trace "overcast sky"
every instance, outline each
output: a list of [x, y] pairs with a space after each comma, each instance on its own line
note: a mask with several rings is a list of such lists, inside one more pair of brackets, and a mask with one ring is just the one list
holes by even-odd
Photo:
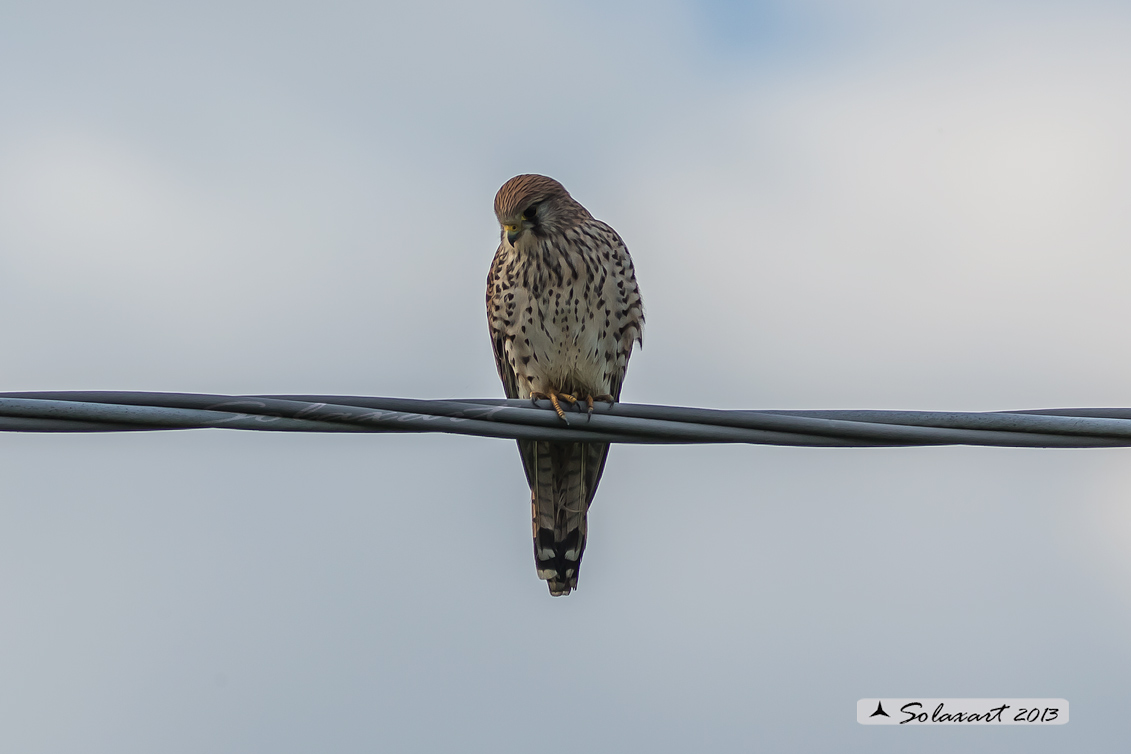
[[[625, 401], [737, 408], [890, 408], [968, 410], [1131, 405], [1131, 253], [1131, 6], [1112, 2], [497, 2], [477, 3], [6, 3], [0, 30], [0, 390], [92, 389], [445, 397], [500, 396], [483, 311], [484, 278], [498, 240], [492, 196], [515, 173], [548, 173], [623, 236], [634, 256], [649, 324], [622, 393]], [[0, 435], [0, 750], [27, 753], [486, 751], [1119, 752], [1131, 735], [1131, 450], [793, 449], [751, 446], [614, 447], [594, 505], [579, 592], [554, 600], [534, 574], [526, 483], [513, 442], [449, 436], [315, 436], [207, 431], [121, 435]], [[1067, 697], [1072, 722], [1052, 729], [865, 728], [854, 721], [859, 697]]]

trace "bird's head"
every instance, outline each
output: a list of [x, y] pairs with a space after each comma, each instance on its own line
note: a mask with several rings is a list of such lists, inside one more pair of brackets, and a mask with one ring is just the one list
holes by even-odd
[[513, 246], [518, 244], [521, 239], [532, 236], [541, 237], [566, 230], [591, 216], [583, 207], [572, 198], [562, 185], [553, 179], [542, 175], [526, 174], [513, 177], [501, 187], [496, 196], [494, 206], [496, 215], [506, 239]]

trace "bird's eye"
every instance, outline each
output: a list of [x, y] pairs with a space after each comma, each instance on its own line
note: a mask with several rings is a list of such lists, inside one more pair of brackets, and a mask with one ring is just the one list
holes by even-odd
[[537, 210], [537, 205], [532, 205], [523, 212], [523, 218], [527, 220], [532, 220], [535, 218]]

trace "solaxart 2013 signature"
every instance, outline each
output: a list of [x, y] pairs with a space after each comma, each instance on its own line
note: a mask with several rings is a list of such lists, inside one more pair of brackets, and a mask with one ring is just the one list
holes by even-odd
[[1065, 725], [1069, 720], [1069, 702], [1062, 698], [945, 698], [905, 697], [901, 698], [866, 698], [857, 700], [857, 721], [864, 725], [886, 725], [912, 727], [927, 725]]
[[[907, 716], [898, 724], [934, 722], [938, 723], [953, 722], [957, 723], [966, 722], [1004, 722], [1003, 717], [1005, 711], [1011, 709], [1011, 704], [1002, 704], [982, 712], [962, 711], [949, 712], [945, 710], [945, 703], [939, 702], [929, 716], [920, 702], [911, 702], [900, 707], [900, 712]], [[1013, 723], [1040, 722], [1055, 722], [1059, 716], [1059, 707], [1020, 707], [1015, 713], [1011, 713]]]

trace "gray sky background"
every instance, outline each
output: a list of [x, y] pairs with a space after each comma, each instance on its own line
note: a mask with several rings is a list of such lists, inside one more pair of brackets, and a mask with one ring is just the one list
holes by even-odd
[[[3, 388], [335, 393], [431, 397], [500, 395], [483, 316], [484, 278], [499, 235], [490, 206], [499, 184], [520, 171], [551, 174], [628, 242], [647, 305], [646, 347], [632, 359], [624, 400], [722, 407], [991, 409], [1131, 405], [1131, 351], [1125, 348], [1131, 266], [1131, 7], [1105, 2], [660, 2], [522, 2], [370, 4], [8, 2], [0, 26], [0, 382]], [[955, 448], [830, 450], [744, 447], [615, 447], [594, 508], [580, 592], [555, 601], [533, 574], [526, 482], [512, 442], [454, 437], [309, 436], [206, 431], [136, 435], [0, 435], [0, 750], [17, 752], [616, 751], [1122, 752], [1131, 736], [1131, 451]], [[1044, 729], [862, 728], [853, 719], [858, 697], [1068, 697], [1071, 723]]]

